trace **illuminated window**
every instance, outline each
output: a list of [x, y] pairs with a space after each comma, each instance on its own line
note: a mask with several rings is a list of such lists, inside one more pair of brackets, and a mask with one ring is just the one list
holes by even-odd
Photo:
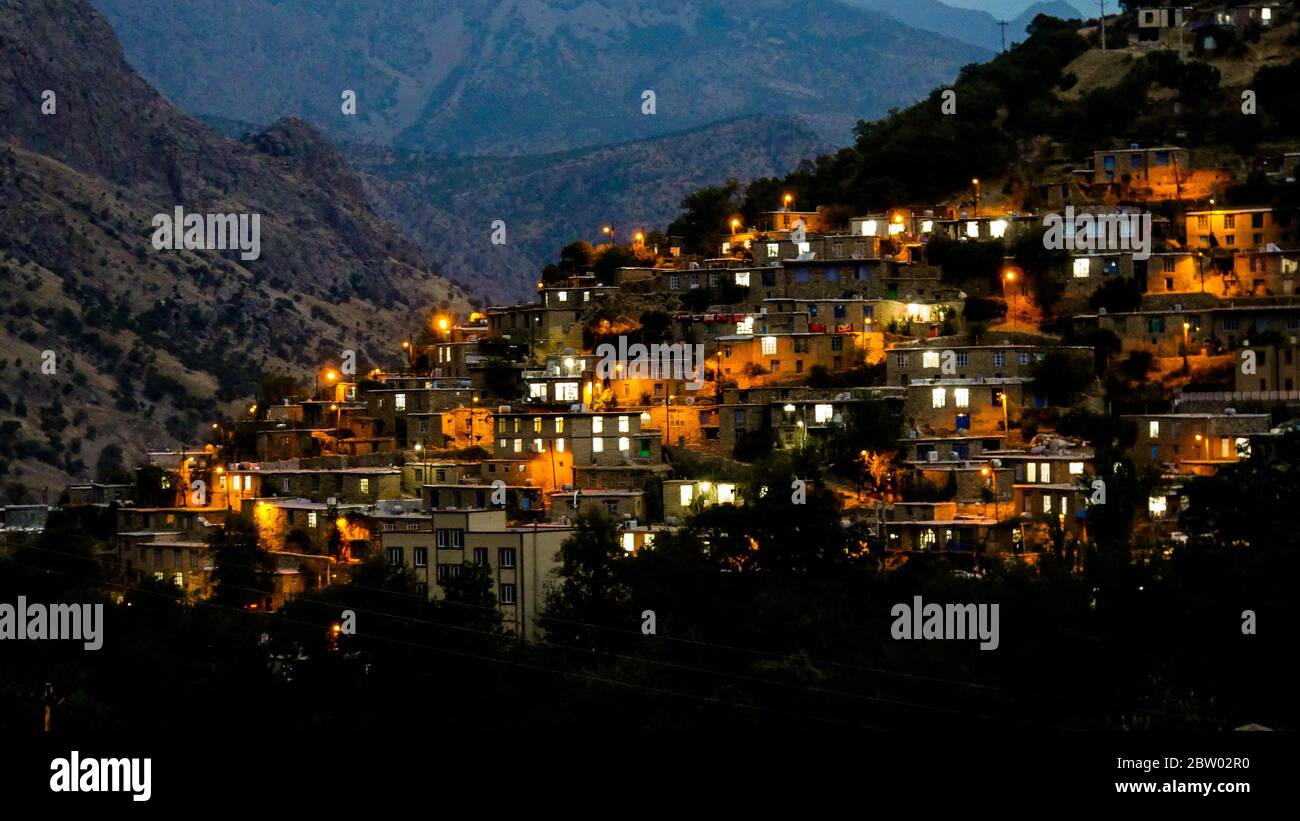
[[814, 421], [817, 423], [825, 423], [833, 418], [833, 406], [829, 404], [819, 404], [814, 406]]
[[545, 400], [547, 395], [547, 385], [543, 382], [534, 382], [529, 384], [529, 392], [530, 398]]
[[369, 494], [369, 480], [366, 478], [361, 478], [359, 481], [359, 490], [361, 494]]
[[522, 439], [517, 438], [513, 440], [513, 451], [516, 453], [522, 453]]
[[1086, 258], [1075, 258], [1073, 261], [1073, 276], [1076, 278], [1088, 278], [1090, 270], [1090, 261]]
[[1051, 496], [1047, 494], [1044, 494], [1043, 499], [1043, 503], [1042, 507], [1043, 513], [1052, 513], [1052, 503]]
[[922, 220], [921, 227], [922, 233], [931, 233], [933, 230], [933, 220]]
[[736, 323], [736, 333], [740, 335], [752, 335], [753, 331], [753, 317], [746, 317]]
[[750, 283], [750, 276], [748, 271], [744, 272], [737, 272], [734, 276], [734, 284], [738, 286], [748, 287]]
[[534, 438], [532, 442], [532, 448], [534, 452], [539, 453], [543, 452], [544, 448], [543, 440], [540, 438]]
[[920, 545], [920, 550], [928, 550], [935, 547], [937, 540], [937, 532], [932, 528], [926, 530], [921, 534]]
[[680, 487], [680, 504], [684, 507], [689, 506], [692, 502], [694, 491], [694, 486], [690, 484], [685, 484]]
[[862, 222], [862, 236], [875, 236], [877, 232], [877, 222], [874, 220], [866, 220]]
[[603, 433], [603, 416], [592, 416], [592, 429], [593, 433]]
[[542, 421], [541, 417], [534, 417], [533, 422], [533, 428], [534, 432], [542, 432]]
[[395, 394], [394, 401], [395, 410], [400, 411], [404, 411], [406, 408], [406, 395], [403, 393]]
[[894, 223], [889, 225], [888, 230], [889, 235], [893, 236], [894, 235], [900, 234], [904, 231], [904, 226], [900, 223]]
[[946, 389], [942, 388], [934, 388], [932, 391], [932, 408], [941, 408], [945, 407], [946, 401]]
[[1037, 463], [1029, 462], [1026, 466], [1027, 483], [1037, 483]]
[[244, 475], [243, 488], [245, 492], [251, 491], [251, 475]]
[[567, 291], [558, 291], [557, 294], [558, 301], [563, 302], [567, 301]]
[[625, 532], [623, 535], [623, 548], [625, 552], [632, 553], [635, 549], [635, 535], [631, 532]]
[[1150, 421], [1148, 426], [1149, 432], [1149, 438], [1158, 438], [1160, 433], [1160, 426], [1158, 421], [1154, 420]]
[[761, 353], [764, 355], [774, 355], [777, 350], [777, 341], [775, 336], [765, 336], [761, 338]]
[[806, 242], [797, 243], [797, 249], [800, 254], [804, 254], [809, 253], [810, 249], [810, 243]]
[[1244, 459], [1250, 458], [1251, 454], [1251, 447], [1249, 438], [1239, 437], [1235, 439], [1236, 450], [1239, 456]]
[[735, 499], [735, 486], [731, 484], [719, 484], [717, 487], [717, 496], [719, 504], [734, 503]]
[[922, 366], [925, 368], [937, 368], [940, 364], [940, 354], [936, 351], [925, 351], [922, 355]]
[[618, 449], [622, 452], [626, 452], [630, 451], [630, 439], [627, 437], [619, 437], [618, 442]]
[[307, 521], [308, 527], [312, 528], [316, 528], [318, 523], [317, 513], [314, 511], [309, 511], [307, 515]]
[[725, 255], [729, 253], [731, 248], [731, 242], [723, 242], [721, 250], [722, 254]]
[[1165, 497], [1161, 496], [1153, 496], [1148, 498], [1148, 512], [1154, 517], [1163, 517], [1167, 509], [1167, 501]]
[[603, 452], [604, 449], [603, 438], [599, 437], [595, 437], [592, 441], [592, 446], [593, 452], [600, 453], [598, 452]]
[[1007, 226], [1006, 220], [995, 220], [990, 223], [990, 232], [992, 237], [996, 238], [1000, 238], [1004, 236]]
[[968, 221], [966, 224], [966, 233], [969, 238], [979, 238], [979, 227], [977, 222], [973, 221]]
[[630, 428], [630, 417], [626, 416], [618, 416], [618, 431], [621, 433], [629, 432]]
[[954, 391], [954, 395], [955, 407], [962, 408], [969, 408], [969, 389], [965, 388], [956, 388]]
[[556, 383], [556, 397], [558, 401], [578, 401], [579, 393], [579, 387], [577, 382], [566, 382], [564, 383]]
[[767, 243], [767, 255], [769, 259], [774, 259], [778, 257], [779, 253], [779, 244], [775, 243]]
[[1081, 462], [1070, 462], [1068, 466], [1068, 471], [1070, 475], [1081, 475], [1084, 470], [1084, 464]]
[[555, 447], [556, 451], [561, 453], [565, 451], [565, 441], [563, 437], [555, 439]]
[[1051, 480], [1050, 475], [1050, 463], [1045, 462], [1040, 464], [1039, 474], [1040, 472], [1040, 481], [1043, 483], [1050, 483]]
[[557, 434], [563, 433], [565, 428], [565, 421], [564, 417], [556, 417], [554, 427], [556, 435]]

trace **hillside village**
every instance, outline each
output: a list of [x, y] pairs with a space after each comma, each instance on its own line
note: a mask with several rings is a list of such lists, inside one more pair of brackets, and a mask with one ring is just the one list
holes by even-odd
[[[243, 606], [274, 612], [297, 594], [343, 580], [368, 559], [406, 568], [431, 600], [466, 567], [486, 568], [505, 625], [518, 635], [535, 636], [562, 548], [588, 516], [612, 520], [622, 552], [635, 556], [718, 505], [760, 509], [778, 495], [837, 514], [853, 542], [832, 548], [869, 553], [889, 566], [925, 554], [977, 575], [993, 563], [1034, 564], [1049, 554], [1080, 564], [1097, 527], [1127, 528], [1134, 558], [1167, 555], [1190, 537], [1180, 523], [1188, 483], [1240, 462], [1300, 423], [1300, 216], [1276, 194], [1295, 190], [1300, 142], [1264, 145], [1256, 155], [1231, 159], [1171, 139], [1154, 142], [1113, 138], [1076, 154], [1060, 143], [1038, 146], [1043, 163], [1031, 186], [981, 178], [933, 202], [885, 202], [857, 214], [780, 189], [758, 214], [730, 213], [711, 227], [703, 253], [652, 226], [603, 226], [601, 243], [576, 243], [542, 276], [531, 302], [431, 314], [377, 362], [359, 362], [352, 350], [267, 379], [239, 413], [215, 415], [201, 435], [148, 453], [144, 464], [111, 465], [53, 497], [3, 507], [5, 544], [32, 541], [56, 512], [95, 509], [106, 518], [94, 551], [123, 585], [162, 580], [199, 599], [213, 592], [217, 535], [243, 522], [268, 558], [268, 585]], [[1221, 42], [1295, 35], [1291, 6], [1268, 2], [1198, 10], [1194, 24], [1175, 9], [1150, 9], [1111, 19], [1131, 52], [1210, 60]], [[1045, 241], [1048, 216], [1066, 214], [1070, 249]], [[1075, 225], [1123, 215], [1114, 233], [1076, 234]], [[1080, 70], [1098, 60], [1096, 44], [1074, 61]]]

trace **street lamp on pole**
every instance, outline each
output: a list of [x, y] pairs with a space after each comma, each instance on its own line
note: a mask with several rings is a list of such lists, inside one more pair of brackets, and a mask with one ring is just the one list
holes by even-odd
[[[999, 517], [999, 502], [997, 486], [996, 470], [991, 465], [986, 465], [980, 468], [981, 476], [991, 479], [992, 487], [992, 492], [994, 497], [995, 519]], [[987, 516], [987, 504], [985, 504], [985, 511]]]
[[1011, 310], [1009, 318], [1013, 329], [1015, 326], [1015, 292], [1012, 286], [1016, 279], [1016, 273], [1012, 270], [1007, 270], [1003, 273], [1006, 285], [1003, 293], [1009, 293], [1011, 298]]
[[978, 209], [981, 196], [981, 182], [979, 178], [972, 178], [971, 182], [974, 189], [974, 199], [973, 216], [978, 218]]

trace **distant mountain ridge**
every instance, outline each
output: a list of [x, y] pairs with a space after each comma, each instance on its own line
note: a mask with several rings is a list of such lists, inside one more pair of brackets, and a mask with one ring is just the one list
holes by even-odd
[[[285, 115], [300, 115], [339, 139], [450, 154], [535, 154], [618, 143], [678, 132], [736, 117], [760, 114], [798, 117], [833, 144], [848, 142], [853, 125], [914, 101], [936, 85], [950, 80], [962, 65], [990, 57], [990, 51], [909, 28], [885, 15], [827, 0], [811, 0], [793, 8], [782, 0], [685, 0], [663, 5], [627, 0], [445, 0], [435, 5], [419, 0], [373, 0], [360, 4], [330, 4], [307, 0], [95, 0], [120, 34], [132, 63], [170, 98], [190, 112], [238, 121], [269, 122]], [[356, 116], [343, 115], [340, 95], [349, 88], [357, 93]], [[654, 114], [643, 113], [643, 91], [655, 92]]]
[[1004, 33], [999, 22], [1006, 22], [1005, 45], [1009, 48], [1012, 44], [1023, 40], [1028, 26], [1037, 15], [1044, 14], [1063, 19], [1077, 18], [1081, 16], [1076, 8], [1063, 0], [1048, 0], [1034, 3], [1014, 16], [1006, 19], [983, 9], [958, 7], [933, 0], [840, 0], [849, 5], [881, 12], [911, 27], [937, 34], [992, 51], [1001, 51]]

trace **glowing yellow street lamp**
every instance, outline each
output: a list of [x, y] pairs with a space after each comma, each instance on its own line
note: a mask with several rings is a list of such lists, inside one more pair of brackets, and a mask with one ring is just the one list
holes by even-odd
[[1010, 284], [1015, 282], [1016, 278], [1016, 274], [1014, 270], [1009, 269], [1004, 272], [1005, 280], [1008, 286], [1005, 290], [1009, 290], [1011, 298], [1011, 314], [1010, 318], [1012, 327], [1015, 327], [1015, 292], [1009, 288]]
[[788, 211], [794, 199], [793, 195], [789, 193], [785, 193], [782, 198], [784, 208]]
[[730, 221], [730, 226], [733, 234], [738, 233], [738, 230], [741, 223], [740, 219], [736, 218], [732, 218]]

